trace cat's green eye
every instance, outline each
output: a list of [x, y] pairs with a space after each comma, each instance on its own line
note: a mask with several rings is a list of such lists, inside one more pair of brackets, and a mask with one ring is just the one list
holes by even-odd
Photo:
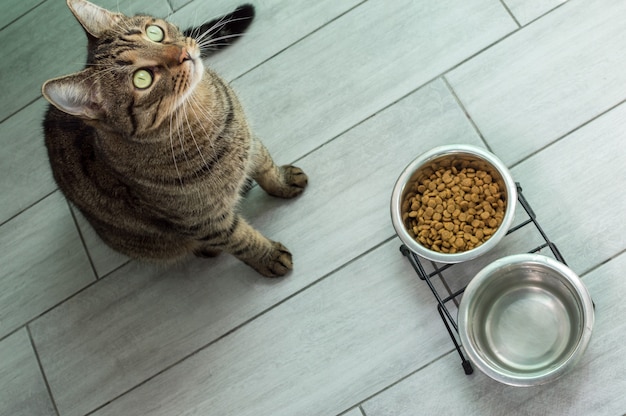
[[144, 69], [140, 69], [134, 73], [133, 78], [133, 83], [136, 88], [141, 89], [145, 89], [151, 86], [153, 82], [153, 74], [149, 71]]
[[146, 32], [147, 37], [151, 40], [155, 42], [161, 42], [164, 38], [164, 32], [162, 28], [158, 26], [154, 25], [151, 25], [147, 27]]

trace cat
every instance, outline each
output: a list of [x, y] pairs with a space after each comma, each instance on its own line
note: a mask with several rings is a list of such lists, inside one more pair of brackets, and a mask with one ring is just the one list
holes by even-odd
[[254, 15], [254, 8], [248, 5], [198, 28], [181, 31], [169, 22], [144, 15], [130, 17], [106, 10], [85, 0], [67, 0], [68, 6], [85, 31], [88, 39], [88, 55], [85, 70], [46, 81], [42, 87], [42, 94], [50, 103], [43, 124], [46, 147], [54, 178], [66, 198], [79, 209], [103, 241], [114, 249], [132, 258], [147, 260], [179, 259], [190, 254], [210, 258], [223, 251], [232, 254], [264, 276], [283, 276], [292, 269], [292, 255], [284, 245], [267, 238], [247, 223], [237, 211], [242, 195], [253, 179], [268, 194], [283, 198], [299, 196], [308, 184], [307, 175], [299, 168], [291, 165], [277, 166], [260, 140], [251, 133], [242, 108], [231, 87], [212, 70], [205, 68], [201, 57], [229, 44], [246, 29]]

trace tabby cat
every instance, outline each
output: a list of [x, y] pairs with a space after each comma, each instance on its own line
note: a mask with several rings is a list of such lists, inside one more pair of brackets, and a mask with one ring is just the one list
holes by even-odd
[[254, 15], [254, 9], [248, 5], [196, 29], [183, 32], [166, 21], [143, 15], [131, 17], [108, 11], [84, 0], [67, 0], [67, 4], [88, 35], [88, 54], [86, 68], [80, 72], [47, 81], [41, 90], [50, 104], [44, 123], [45, 141], [54, 177], [63, 193], [84, 215], [102, 239], [115, 250], [137, 259], [173, 259], [192, 253], [198, 256], [213, 256], [225, 251], [235, 256], [265, 276], [280, 276], [292, 269], [292, 255], [281, 243], [270, 240], [249, 225], [236, 211], [241, 198], [252, 178], [270, 195], [289, 199], [302, 193], [307, 184], [307, 177], [301, 169], [290, 165], [277, 166], [262, 143], [250, 131], [240, 104], [232, 89], [212, 71], [204, 67], [200, 52], [228, 44], [245, 30]]

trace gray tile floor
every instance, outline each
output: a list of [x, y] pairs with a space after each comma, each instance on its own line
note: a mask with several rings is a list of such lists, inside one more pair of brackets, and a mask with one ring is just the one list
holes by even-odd
[[[626, 414], [626, 336], [625, 223], [626, 107], [626, 2], [611, 0], [396, 0], [319, 0], [255, 0], [258, 16], [245, 38], [207, 63], [228, 78], [240, 95], [253, 126], [280, 163], [295, 162], [310, 175], [310, 186], [302, 197], [289, 202], [274, 200], [255, 188], [247, 197], [244, 213], [263, 233], [288, 245], [295, 255], [295, 271], [284, 279], [266, 280], [228, 256], [162, 268], [130, 261], [106, 248], [55, 188], [47, 163], [40, 126], [45, 104], [39, 90], [44, 80], [79, 69], [84, 59], [84, 37], [62, 0], [7, 0], [0, 5], [0, 41], [5, 59], [0, 62], [0, 375], [0, 415], [327, 415], [366, 416], [435, 414], [490, 415], [518, 414], [617, 415]], [[466, 377], [429, 294], [400, 253], [387, 210], [395, 177], [412, 158], [433, 146], [463, 142], [488, 147], [508, 164], [544, 227], [571, 266], [585, 281], [596, 303], [596, 325], [589, 349], [575, 370], [550, 385], [526, 389], [504, 387], [477, 372]], [[230, 10], [239, 3], [232, 0], [97, 0], [98, 5], [128, 13], [147, 10], [183, 25], [195, 24]], [[525, 234], [504, 242], [485, 258], [466, 264], [446, 283], [459, 286], [489, 259], [520, 251], [534, 236]]]

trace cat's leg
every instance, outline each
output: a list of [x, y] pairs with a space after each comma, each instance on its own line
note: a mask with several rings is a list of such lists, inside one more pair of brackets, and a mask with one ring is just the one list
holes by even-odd
[[268, 194], [279, 197], [286, 198], [292, 198], [301, 194], [308, 183], [308, 177], [300, 168], [290, 165], [277, 166], [266, 148], [259, 139], [255, 139], [254, 146], [253, 162], [251, 176]]
[[216, 253], [221, 250], [231, 254], [250, 266], [265, 277], [276, 277], [284, 275], [293, 268], [292, 256], [288, 249], [280, 243], [268, 239], [250, 225], [239, 214], [233, 214], [228, 223], [228, 228], [214, 233], [199, 240], [199, 247], [195, 250], [196, 256], [200, 253]]

